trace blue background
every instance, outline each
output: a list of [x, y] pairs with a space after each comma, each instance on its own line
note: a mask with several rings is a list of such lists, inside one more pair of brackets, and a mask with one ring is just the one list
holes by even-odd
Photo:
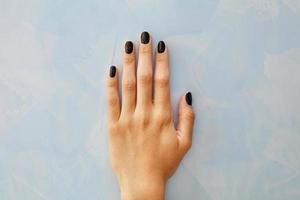
[[190, 90], [193, 94], [195, 111], [197, 115], [194, 132], [193, 146], [168, 184], [166, 199], [179, 200], [183, 199], [220, 200], [300, 200], [300, 9], [300, 0], [191, 0], [185, 1], [155, 0], [0, 0], [0, 190], [0, 200], [100, 200], [119, 200], [118, 186], [109, 166], [106, 127], [105, 76], [111, 63], [121, 67], [121, 54], [125, 40], [138, 41], [140, 32], [146, 30], [150, 32], [155, 46], [158, 40], [165, 40], [170, 52], [172, 101], [175, 114], [179, 96]]

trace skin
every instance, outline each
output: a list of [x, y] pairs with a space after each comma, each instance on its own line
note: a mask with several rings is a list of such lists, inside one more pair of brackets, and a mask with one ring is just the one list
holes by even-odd
[[107, 76], [108, 125], [110, 163], [119, 183], [122, 200], [133, 200], [137, 199], [150, 200], [160, 200], [164, 199], [166, 182], [176, 170], [182, 159], [192, 145], [192, 134], [195, 115], [191, 105], [186, 103], [185, 95], [181, 96], [178, 107], [178, 125], [175, 127], [172, 114], [172, 107], [170, 97], [168, 51], [166, 46], [164, 53], [155, 52], [155, 66], [152, 62], [152, 48], [151, 41], [147, 44], [139, 43], [139, 51], [138, 62], [136, 66], [136, 53], [134, 48], [133, 52], [129, 54], [124, 51], [123, 56], [122, 89], [122, 100], [119, 94], [118, 87], [118, 82], [120, 78], [120, 73], [117, 67], [115, 77]]

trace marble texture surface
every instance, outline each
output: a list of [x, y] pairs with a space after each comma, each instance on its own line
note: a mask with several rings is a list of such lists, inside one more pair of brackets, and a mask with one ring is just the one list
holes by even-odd
[[121, 52], [124, 41], [128, 39], [137, 41], [140, 32], [148, 30], [154, 38], [154, 45], [159, 40], [165, 40], [171, 55], [171, 76], [172, 100], [175, 114], [179, 96], [189, 89], [193, 92], [195, 110], [197, 114], [192, 148], [183, 161], [174, 177], [169, 181], [166, 198], [172, 200], [300, 200], [300, 0], [163, 0], [0, 0], [0, 200], [116, 200], [120, 198], [117, 184], [108, 164], [104, 87], [105, 75], [110, 64], [121, 65]]

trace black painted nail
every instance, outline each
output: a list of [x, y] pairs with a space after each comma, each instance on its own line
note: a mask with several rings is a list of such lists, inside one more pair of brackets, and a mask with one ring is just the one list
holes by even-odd
[[131, 41], [127, 41], [125, 44], [125, 51], [127, 54], [131, 54], [133, 50], [133, 43]]
[[141, 42], [144, 44], [148, 44], [150, 40], [150, 36], [148, 32], [144, 31], [146, 32], [142, 32], [141, 37]]
[[165, 50], [165, 45], [164, 41], [160, 41], [158, 44], [157, 50], [158, 48], [158, 53], [163, 53]]
[[192, 105], [192, 96], [191, 92], [188, 92], [187, 94], [186, 92], [185, 99], [188, 105]]
[[110, 69], [110, 77], [114, 77], [116, 73], [116, 67], [115, 66], [111, 66]]

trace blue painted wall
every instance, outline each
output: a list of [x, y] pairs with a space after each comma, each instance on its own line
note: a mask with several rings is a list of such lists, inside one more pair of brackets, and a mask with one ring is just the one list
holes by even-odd
[[178, 200], [184, 199], [199, 200], [300, 200], [300, 9], [300, 0], [190, 0], [186, 1], [152, 0], [0, 0], [0, 200], [119, 200], [118, 186], [109, 166], [108, 160], [105, 115], [105, 75], [111, 63], [121, 66], [121, 53], [125, 39], [138, 41], [139, 33], [145, 30], [150, 32], [156, 45], [158, 40], [165, 40], [171, 55], [171, 75], [172, 97], [175, 114], [179, 96], [189, 89], [193, 92], [195, 108], [197, 115], [192, 148], [183, 161], [175, 175], [168, 183], [167, 199]]

